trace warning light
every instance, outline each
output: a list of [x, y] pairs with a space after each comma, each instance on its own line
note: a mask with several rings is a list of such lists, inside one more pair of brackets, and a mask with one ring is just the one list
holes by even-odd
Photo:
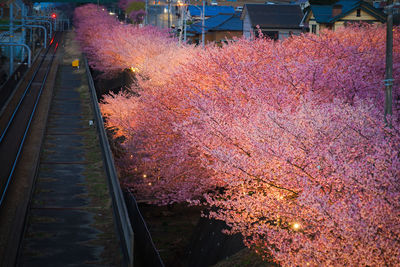
[[51, 16], [54, 20], [55, 19], [57, 15], [54, 13], [52, 13]]

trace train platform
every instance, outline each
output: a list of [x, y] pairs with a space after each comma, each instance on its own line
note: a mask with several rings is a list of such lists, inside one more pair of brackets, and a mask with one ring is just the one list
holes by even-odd
[[[18, 248], [14, 262], [9, 260], [4, 262], [4, 254], [2, 263], [10, 264], [18, 266], [125, 266], [124, 257], [117, 225], [115, 221], [113, 207], [98, 134], [94, 121], [94, 114], [88, 82], [86, 68], [81, 65], [84, 61], [78, 45], [74, 39], [74, 32], [68, 32], [60, 44], [57, 54], [57, 70], [51, 93], [46, 94], [52, 99], [48, 102], [49, 110], [47, 114], [43, 113], [40, 121], [48, 121], [43, 130], [44, 134], [41, 140], [40, 153], [30, 153], [38, 156], [36, 168], [24, 173], [34, 174], [32, 185], [34, 183], [26, 214], [19, 212], [20, 216], [14, 218], [20, 220], [23, 214], [24, 225], [21, 234], [11, 232], [20, 230], [11, 227], [8, 241], [3, 241], [7, 245], [18, 243]], [[73, 67], [71, 63], [77, 59], [81, 60], [80, 68]], [[11, 240], [13, 235], [15, 239], [20, 236], [19, 240]], [[26, 152], [30, 150], [28, 141]], [[13, 184], [18, 183], [18, 179], [14, 179]], [[21, 160], [30, 156], [23, 155]], [[21, 171], [17, 170], [16, 175], [20, 175]], [[29, 188], [24, 188], [25, 192], [29, 192]]]
[[97, 134], [94, 124], [87, 78], [84, 68], [73, 68], [71, 62], [77, 59], [83, 62], [79, 49], [73, 38], [73, 34], [69, 32], [66, 36], [63, 47], [61, 47], [62, 58], [59, 66], [41, 154], [38, 174], [35, 189], [31, 202], [27, 225], [19, 255], [17, 265], [22, 266], [57, 266], [64, 265], [87, 266], [121, 266], [122, 255], [113, 219], [113, 212]]

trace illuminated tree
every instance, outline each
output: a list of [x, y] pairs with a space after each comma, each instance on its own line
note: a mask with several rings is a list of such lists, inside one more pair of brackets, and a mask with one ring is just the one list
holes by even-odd
[[[397, 109], [393, 118], [393, 129], [385, 128], [383, 124], [384, 28], [377, 26], [353, 26], [333, 32], [327, 31], [318, 36], [304, 35], [277, 42], [261, 39], [253, 41], [237, 40], [222, 47], [208, 46], [204, 49], [179, 45], [165, 33], [156, 30], [131, 27], [110, 21], [109, 25], [94, 30], [85, 24], [80, 27], [78, 36], [91, 56], [93, 65], [106, 73], [128, 68], [136, 72], [137, 82], [135, 89], [138, 94], [127, 93], [105, 96], [102, 111], [107, 118], [107, 126], [115, 127], [117, 135], [126, 137], [123, 146], [127, 154], [118, 161], [119, 170], [124, 174], [124, 184], [133, 188], [141, 198], [159, 204], [188, 201], [211, 208], [210, 216], [227, 222], [232, 233], [242, 232], [246, 244], [265, 257], [270, 255], [284, 266], [328, 265], [339, 266], [372, 266], [399, 265], [400, 208], [399, 157], [400, 141]], [[399, 81], [400, 57], [399, 28], [394, 31], [394, 78]], [[394, 94], [398, 98], [399, 84], [395, 83]]]

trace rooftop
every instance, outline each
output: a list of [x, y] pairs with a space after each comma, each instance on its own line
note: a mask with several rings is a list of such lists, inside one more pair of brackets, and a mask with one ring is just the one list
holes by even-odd
[[284, 5], [286, 4], [277, 5], [251, 4], [246, 4], [243, 11], [242, 16], [242, 20], [247, 13], [250, 18], [250, 20], [253, 27], [259, 26], [262, 28], [300, 28], [299, 25], [303, 17], [302, 11], [299, 5]]
[[[221, 14], [234, 14], [235, 12], [234, 7], [230, 6], [205, 6], [205, 17], [210, 17], [215, 16]], [[201, 13], [203, 9], [203, 7], [199, 5], [199, 6], [190, 5], [188, 8], [189, 11], [191, 16], [201, 16]]]
[[[242, 31], [243, 27], [243, 23], [240, 19], [240, 12], [236, 12], [235, 14], [222, 14], [211, 17], [205, 20], [205, 31]], [[188, 29], [189, 32], [193, 32], [199, 34], [202, 32], [202, 22], [197, 22], [190, 26]]]

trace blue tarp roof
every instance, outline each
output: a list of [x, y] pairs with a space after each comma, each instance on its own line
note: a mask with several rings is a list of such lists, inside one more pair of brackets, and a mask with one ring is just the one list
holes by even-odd
[[[220, 31], [242, 31], [243, 27], [243, 23], [240, 19], [240, 13], [235, 13], [237, 14], [222, 14], [211, 17], [205, 20], [205, 31], [217, 30]], [[200, 34], [202, 31], [202, 22], [198, 22], [194, 24], [193, 24], [189, 27], [187, 31], [192, 32], [194, 32]]]
[[[208, 17], [215, 16], [219, 14], [234, 14], [235, 12], [234, 7], [230, 6], [205, 6], [205, 16]], [[202, 6], [197, 6], [189, 5], [188, 9], [190, 13], [191, 16], [201, 16]]]

